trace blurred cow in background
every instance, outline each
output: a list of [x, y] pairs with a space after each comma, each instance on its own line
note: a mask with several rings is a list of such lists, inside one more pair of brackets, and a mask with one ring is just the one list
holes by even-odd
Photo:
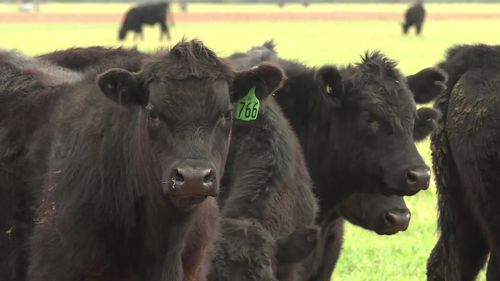
[[407, 34], [410, 27], [415, 26], [417, 36], [418, 35], [420, 35], [422, 27], [425, 17], [425, 11], [422, 0], [416, 0], [412, 6], [406, 11], [405, 16], [405, 21], [402, 25], [403, 30], [403, 34]]
[[119, 32], [119, 40], [123, 42], [129, 30], [135, 33], [134, 39], [140, 36], [141, 40], [145, 40], [141, 29], [143, 25], [149, 25], [160, 24], [161, 29], [160, 40], [162, 40], [164, 36], [169, 40], [171, 39], [167, 23], [167, 18], [170, 17], [170, 22], [173, 26], [173, 17], [170, 11], [170, 4], [166, 2], [160, 2], [156, 3], [153, 3], [141, 5], [131, 8], [126, 14]]

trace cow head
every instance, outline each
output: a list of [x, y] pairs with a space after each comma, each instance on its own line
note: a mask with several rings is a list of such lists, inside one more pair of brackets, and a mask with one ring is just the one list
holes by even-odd
[[428, 188], [430, 179], [430, 171], [417, 150], [413, 140], [414, 125], [417, 114], [416, 106], [412, 94], [407, 85], [406, 80], [396, 68], [396, 63], [388, 59], [378, 52], [365, 55], [362, 62], [354, 66], [349, 66], [341, 72], [332, 66], [325, 66], [317, 71], [316, 80], [331, 111], [330, 131], [335, 147], [331, 148], [335, 156], [336, 177], [341, 178], [344, 186], [356, 186], [367, 192], [381, 192], [387, 195], [411, 195]]
[[233, 102], [248, 91], [250, 87], [256, 87], [258, 95], [264, 96], [275, 91], [281, 84], [283, 79], [282, 70], [274, 66], [268, 65], [245, 72], [234, 74], [225, 63], [199, 41], [194, 40], [189, 42], [181, 42], [167, 52], [160, 52], [150, 57], [139, 73], [132, 73], [123, 69], [111, 69], [100, 75], [97, 80], [98, 86], [108, 98], [137, 115], [139, 121], [136, 129], [141, 139], [140, 146], [150, 148], [149, 154], [158, 168], [157, 172], [162, 193], [177, 207], [189, 207], [201, 202], [208, 196], [216, 196], [219, 191], [219, 180], [223, 172], [229, 145], [232, 120]]
[[118, 35], [118, 39], [119, 41], [123, 41], [125, 39], [127, 32], [127, 30], [126, 29], [122, 27], [122, 28], [119, 29]]
[[355, 193], [342, 202], [339, 209], [342, 216], [350, 222], [366, 229], [374, 231], [379, 234], [391, 235], [407, 229], [410, 219], [410, 212], [405, 203], [403, 198], [399, 196], [384, 196], [376, 194], [366, 193]]

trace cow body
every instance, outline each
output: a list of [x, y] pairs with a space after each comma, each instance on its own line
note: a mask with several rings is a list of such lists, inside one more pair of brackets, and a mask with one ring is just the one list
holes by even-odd
[[420, 0], [416, 0], [418, 1], [414, 4], [406, 11], [405, 16], [405, 22], [402, 24], [403, 34], [407, 34], [410, 28], [414, 26], [415, 27], [415, 31], [417, 35], [420, 35], [425, 17], [425, 10], [423, 4]]
[[500, 264], [498, 260], [500, 253], [500, 219], [498, 215], [500, 211], [498, 203], [500, 199], [498, 168], [500, 164], [498, 157], [498, 145], [500, 138], [498, 127], [500, 96], [500, 46], [466, 45], [448, 49], [446, 59], [438, 65], [449, 75], [448, 90], [436, 101], [435, 106], [443, 112], [438, 128], [432, 136], [432, 152], [438, 195], [439, 221], [440, 237], [429, 258], [427, 276], [429, 280], [475, 280], [480, 270], [484, 265], [489, 253], [490, 257], [487, 272], [487, 280], [499, 280]]
[[[2, 131], [7, 133], [0, 138], [2, 145], [10, 148], [1, 160], [2, 166], [13, 167], [1, 175], [2, 197], [23, 191], [26, 195], [19, 200], [23, 213], [12, 212], [17, 223], [11, 232], [20, 241], [1, 263], [15, 259], [14, 266], [7, 264], [7, 280], [25, 280], [16, 272], [26, 272], [26, 252], [29, 256], [27, 280], [205, 280], [207, 254], [217, 229], [218, 207], [214, 198], [219, 192], [219, 179], [223, 172], [228, 149], [231, 126], [231, 102], [249, 82], [264, 92], [270, 87], [272, 91], [281, 81], [281, 71], [273, 66], [253, 70], [250, 80], [245, 72], [236, 75], [210, 50], [198, 41], [180, 43], [170, 50], [153, 54], [143, 65], [139, 73], [131, 73], [122, 68], [111, 68], [101, 65], [81, 76], [68, 71], [56, 72], [38, 60], [22, 59], [7, 53], [2, 57], [2, 79], [1, 83]], [[280, 77], [276, 84], [268, 79], [273, 71]], [[21, 120], [17, 118], [24, 110], [31, 115]], [[28, 170], [17, 168], [16, 163], [23, 164]], [[113, 62], [112, 67], [120, 67], [120, 62]], [[0, 222], [3, 229], [10, 221]], [[21, 232], [23, 225], [30, 229]]]
[[[266, 54], [261, 48], [265, 46], [252, 48], [245, 57], [239, 53], [229, 58], [243, 69], [250, 66], [261, 58], [270, 58], [281, 65], [289, 77], [283, 88], [278, 91], [277, 100], [293, 127], [305, 152], [306, 161], [316, 187], [315, 192], [320, 201], [320, 216], [318, 222], [322, 228], [320, 247], [328, 250], [319, 250], [316, 254], [316, 260], [323, 260], [309, 268], [319, 267], [316, 271], [310, 270], [312, 280], [328, 280], [338, 257], [342, 241], [342, 222], [336, 210], [344, 200], [355, 191], [364, 191], [398, 195], [397, 191], [390, 191], [377, 187], [373, 179], [365, 183], [355, 183], [351, 180], [361, 180], [370, 172], [359, 172], [365, 164], [351, 165], [353, 174], [350, 174], [350, 162], [354, 159], [370, 157], [371, 152], [362, 152], [356, 156], [348, 150], [352, 149], [357, 150], [364, 146], [370, 146], [374, 144], [352, 144], [352, 140], [365, 138], [345, 133], [350, 129], [345, 128], [355, 117], [359, 108], [354, 99], [353, 109], [349, 110], [333, 93], [341, 93], [337, 97], [354, 98], [353, 94], [348, 92], [355, 89], [365, 93], [380, 102], [386, 97], [378, 96], [374, 90], [361, 90], [370, 83], [363, 82], [358, 85], [356, 81], [341, 83], [341, 79], [354, 79], [358, 77], [369, 76], [370, 69], [382, 71], [378, 78], [373, 77], [373, 82], [391, 73], [386, 67], [393, 69], [389, 64], [376, 66], [375, 62], [364, 61], [371, 67], [364, 68], [359, 64], [340, 71], [337, 81], [326, 86], [316, 73], [317, 70], [306, 67], [298, 63], [277, 58], [271, 45]], [[410, 110], [414, 111], [415, 125], [409, 124], [412, 131], [407, 137], [409, 146], [414, 147], [413, 138], [422, 139], [434, 128], [434, 120], [438, 114], [431, 109], [423, 109], [415, 111], [412, 94], [422, 100], [434, 97], [442, 91], [445, 78], [439, 71], [428, 69], [402, 80], [398, 73], [393, 77], [402, 88], [393, 91], [400, 91], [400, 97], [396, 94], [389, 99], [399, 99]], [[404, 90], [407, 79], [410, 86], [416, 89], [414, 93]], [[365, 74], [360, 73], [356, 74], [352, 73], [356, 67]], [[324, 95], [321, 89], [329, 91], [331, 95]], [[354, 122], [351, 127], [361, 125]], [[416, 150], [405, 149], [406, 153]], [[381, 102], [377, 107], [383, 107]], [[380, 59], [375, 55], [374, 60]]]
[[[276, 265], [277, 246], [275, 240], [288, 236], [306, 226], [314, 226], [317, 210], [317, 204], [300, 146], [290, 126], [273, 98], [269, 97], [256, 121], [242, 121], [236, 120], [233, 126], [233, 135], [225, 175], [223, 179], [224, 190], [220, 197], [222, 218], [221, 225], [221, 237], [217, 244], [211, 280], [298, 280], [304, 269], [298, 261], [283, 261]], [[306, 248], [305, 253], [312, 251], [318, 238], [310, 239], [312, 246]], [[298, 254], [302, 258], [306, 258], [308, 254]], [[289, 255], [281, 254], [280, 260]], [[302, 252], [304, 247], [300, 246]]]
[[163, 2], [158, 3], [152, 3], [140, 5], [136, 7], [131, 8], [125, 15], [125, 17], [119, 31], [119, 40], [124, 40], [126, 36], [129, 31], [133, 31], [135, 33], [135, 37], [140, 36], [142, 40], [144, 39], [142, 31], [142, 25], [150, 25], [159, 24], [161, 29], [160, 36], [160, 41], [164, 36], [170, 41], [170, 34], [169, 29], [167, 23], [167, 16], [169, 13], [169, 3]]

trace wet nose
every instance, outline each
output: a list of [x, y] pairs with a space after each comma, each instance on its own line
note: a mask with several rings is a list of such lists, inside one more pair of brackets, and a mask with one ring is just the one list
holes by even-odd
[[380, 234], [392, 235], [400, 231], [405, 231], [408, 227], [411, 215], [409, 209], [397, 209], [388, 211], [384, 214], [385, 226], [383, 230]]
[[430, 169], [427, 167], [419, 167], [417, 168], [411, 169], [406, 172], [406, 181], [408, 189], [413, 193], [415, 193], [421, 190], [424, 190], [428, 188], [430, 183]]
[[185, 165], [174, 167], [171, 173], [171, 179], [170, 194], [175, 196], [185, 198], [198, 197], [217, 196], [218, 190], [216, 179], [216, 175], [214, 169], [209, 167], [204, 167], [196, 166]]

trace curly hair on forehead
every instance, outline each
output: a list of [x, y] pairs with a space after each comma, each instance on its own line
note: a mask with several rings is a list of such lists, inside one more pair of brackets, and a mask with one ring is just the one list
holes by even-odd
[[156, 79], [170, 79], [179, 80], [191, 77], [202, 79], [205, 78], [217, 79], [219, 78], [228, 80], [232, 78], [233, 74], [226, 62], [222, 59], [218, 57], [216, 53], [204, 45], [200, 40], [196, 39], [188, 41], [183, 39], [169, 50], [161, 51], [146, 60], [143, 72], [147, 82]]

